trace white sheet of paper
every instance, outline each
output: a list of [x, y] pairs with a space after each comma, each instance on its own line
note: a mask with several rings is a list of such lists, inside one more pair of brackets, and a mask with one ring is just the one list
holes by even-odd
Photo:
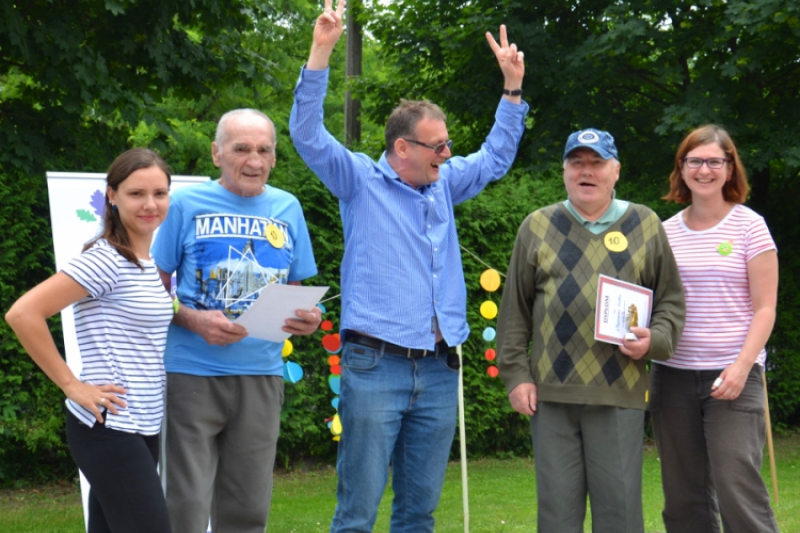
[[605, 342], [622, 345], [625, 336], [628, 332], [628, 312], [631, 304], [636, 306], [638, 314], [638, 327], [649, 327], [652, 305], [653, 293], [651, 289], [600, 274], [598, 280], [595, 326], [595, 339]]
[[248, 332], [247, 336], [280, 343], [292, 335], [281, 330], [287, 318], [296, 318], [295, 310], [310, 310], [317, 304], [328, 289], [328, 287], [288, 285], [284, 284], [270, 284], [262, 290], [258, 299], [235, 322], [245, 327]]

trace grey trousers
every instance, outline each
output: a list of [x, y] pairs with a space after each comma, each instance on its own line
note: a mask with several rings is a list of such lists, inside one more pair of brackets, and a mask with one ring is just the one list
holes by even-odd
[[578, 405], [539, 401], [537, 413], [531, 419], [531, 424], [537, 481], [538, 517], [538, 533], [583, 533], [586, 512], [587, 494], [591, 503], [592, 533], [644, 533], [644, 524], [642, 506], [642, 474], [644, 423], [644, 411], [606, 406]]
[[677, 369], [654, 363], [651, 372], [651, 395], [650, 408], [660, 457], [665, 504], [662, 514], [667, 533], [720, 533], [720, 517], [726, 533], [778, 532], [778, 528], [769, 500], [769, 495], [760, 473], [766, 436], [765, 407], [761, 367], [754, 364], [741, 395], [734, 401], [718, 400], [710, 396], [711, 387], [720, 370], [698, 371]]
[[283, 376], [237, 376], [205, 377], [167, 373], [166, 500], [174, 533], [206, 533], [210, 515], [213, 533], [264, 533], [269, 513], [272, 490], [272, 478], [284, 391]]

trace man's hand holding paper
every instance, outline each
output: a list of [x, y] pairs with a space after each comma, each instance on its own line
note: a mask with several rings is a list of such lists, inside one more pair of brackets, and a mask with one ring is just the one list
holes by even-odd
[[321, 322], [321, 310], [315, 307], [329, 287], [321, 287], [303, 286], [288, 284], [271, 284], [264, 288], [259, 297], [242, 316], [237, 319], [234, 323], [247, 328], [248, 336], [280, 343], [292, 335], [304, 335], [313, 333]]

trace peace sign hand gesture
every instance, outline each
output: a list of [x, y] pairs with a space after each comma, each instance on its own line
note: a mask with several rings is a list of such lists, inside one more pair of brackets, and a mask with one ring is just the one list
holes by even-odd
[[[525, 70], [524, 63], [524, 53], [517, 50], [516, 44], [509, 44], [505, 25], [500, 25], [500, 44], [497, 43], [490, 32], [486, 32], [486, 38], [492, 50], [495, 54], [505, 79], [504, 87], [510, 90], [521, 89]], [[516, 101], [519, 102], [519, 97], [516, 97]]]
[[337, 6], [335, 10], [332, 7], [332, 0], [325, 0], [325, 5], [323, 13], [317, 18], [314, 29], [312, 48], [306, 68], [313, 70], [319, 70], [327, 68], [330, 55], [334, 47], [340, 38], [343, 32], [343, 16], [346, 0], [337, 0]]

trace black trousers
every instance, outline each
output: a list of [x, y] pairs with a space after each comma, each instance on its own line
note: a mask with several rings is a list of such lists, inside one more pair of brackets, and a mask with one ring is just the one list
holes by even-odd
[[91, 485], [89, 496], [89, 514], [88, 533], [171, 533], [164, 495], [156, 468], [159, 451], [158, 436], [145, 436], [106, 428], [104, 424], [97, 423], [91, 428], [83, 424], [67, 410], [66, 432], [68, 444], [72, 457]]

